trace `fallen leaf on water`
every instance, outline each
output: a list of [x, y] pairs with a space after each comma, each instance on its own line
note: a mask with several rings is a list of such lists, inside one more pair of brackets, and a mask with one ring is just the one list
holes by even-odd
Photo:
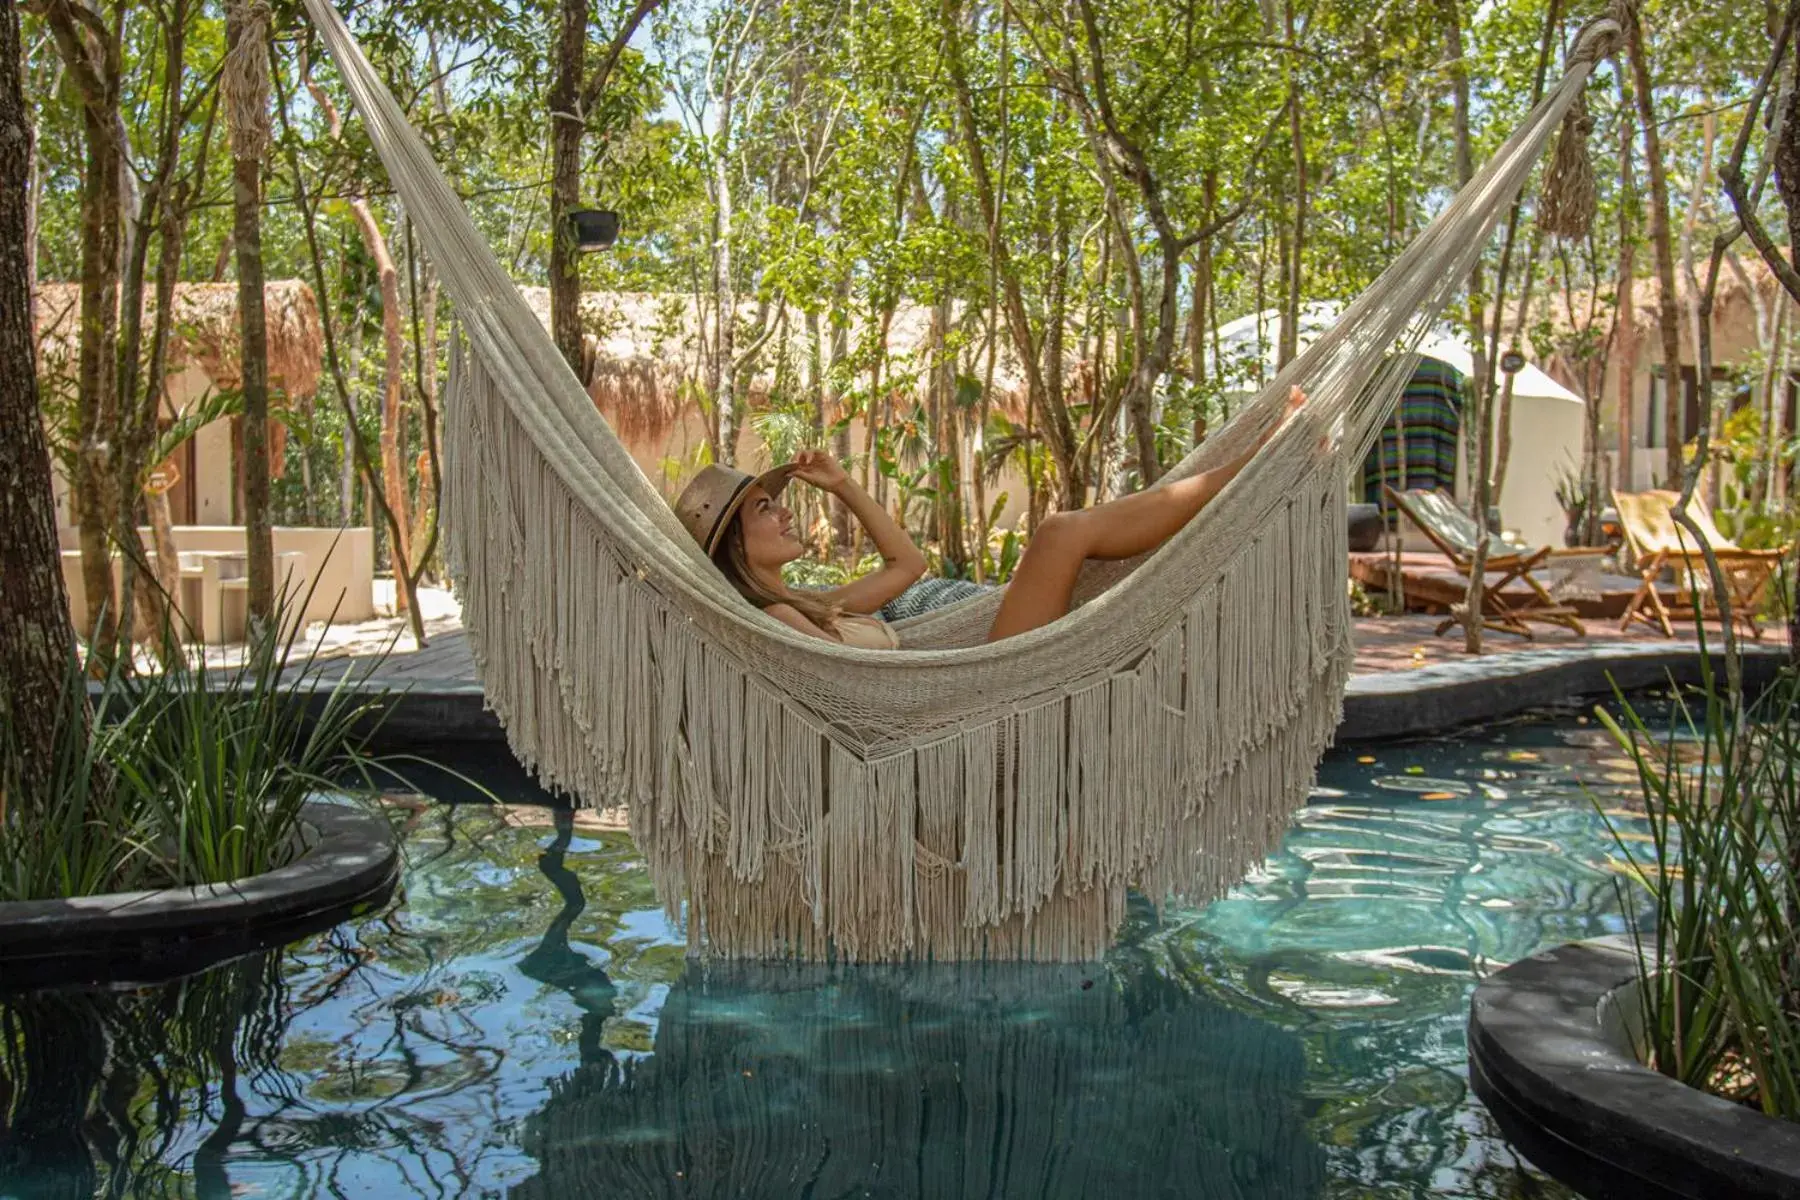
[[1375, 757], [1371, 756], [1361, 756], [1356, 760], [1361, 764], [1373, 764], [1377, 761]]
[[1430, 801], [1434, 801], [1451, 800], [1457, 798], [1455, 793], [1439, 791], [1435, 791], [1422, 794], [1419, 799]]

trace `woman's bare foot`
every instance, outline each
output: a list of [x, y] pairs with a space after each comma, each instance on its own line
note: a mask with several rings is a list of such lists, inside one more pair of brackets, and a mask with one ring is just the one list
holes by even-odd
[[1292, 385], [1286, 403], [1280, 415], [1260, 437], [1258, 445], [1264, 445], [1304, 407], [1308, 398], [1298, 385]]

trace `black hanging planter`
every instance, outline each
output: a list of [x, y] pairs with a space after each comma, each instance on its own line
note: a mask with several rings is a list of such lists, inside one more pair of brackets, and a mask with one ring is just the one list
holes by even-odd
[[579, 250], [587, 252], [605, 249], [613, 245], [616, 240], [619, 229], [619, 216], [616, 211], [595, 209], [575, 209], [569, 211], [568, 218], [573, 228]]

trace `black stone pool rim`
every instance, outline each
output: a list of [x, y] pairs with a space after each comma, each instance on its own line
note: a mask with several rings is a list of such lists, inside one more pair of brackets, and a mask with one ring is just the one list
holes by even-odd
[[[1440, 733], [1583, 698], [1611, 696], [1615, 686], [1627, 693], [1670, 684], [1695, 685], [1701, 682], [1700, 657], [1693, 643], [1598, 643], [1522, 650], [1406, 670], [1353, 675], [1345, 693], [1343, 717], [1336, 735], [1337, 744], [1404, 738]], [[505, 743], [504, 731], [477, 682], [419, 679], [400, 685], [376, 677], [350, 683], [356, 691], [383, 697], [384, 715], [371, 747], [414, 747], [452, 743]], [[1768, 686], [1788, 658], [1785, 645], [1752, 642], [1742, 648], [1745, 687], [1753, 692]], [[1723, 655], [1711, 654], [1714, 673], [1724, 678]], [[323, 703], [321, 692], [310, 703]]]
[[1607, 1021], [1603, 1003], [1638, 982], [1636, 961], [1628, 938], [1610, 938], [1564, 945], [1512, 964], [1481, 982], [1473, 997], [1467, 1031], [1471, 1085], [1510, 1141], [1539, 1168], [1592, 1199], [1697, 1200], [1800, 1197], [1800, 1124], [1773, 1118], [1678, 1083], [1641, 1064], [1633, 1053], [1619, 1021]]
[[150, 983], [196, 972], [224, 960], [296, 940], [387, 903], [399, 879], [400, 849], [386, 817], [352, 804], [312, 799], [303, 806], [300, 819], [307, 848], [295, 861], [276, 870], [229, 883], [120, 893], [63, 900], [0, 902], [0, 992], [81, 984]]

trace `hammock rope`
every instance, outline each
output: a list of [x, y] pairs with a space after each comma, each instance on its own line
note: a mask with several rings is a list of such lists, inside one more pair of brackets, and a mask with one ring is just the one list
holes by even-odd
[[1123, 917], [1126, 891], [1201, 901], [1221, 895], [1278, 842], [1338, 721], [1351, 658], [1343, 537], [1348, 466], [1360, 464], [1416, 361], [1415, 345], [1462, 284], [1501, 212], [1518, 194], [1617, 26], [1601, 22], [1586, 29], [1561, 83], [1377, 281], [1225, 427], [1170, 472], [1176, 479], [1239, 456], [1277, 419], [1291, 384], [1311, 399], [1194, 522], [1145, 559], [1088, 566], [1069, 617], [1010, 640], [983, 642], [1000, 595], [995, 592], [898, 624], [904, 651], [865, 651], [807, 637], [746, 605], [694, 544], [595, 408], [329, 0], [305, 1], [451, 299], [459, 322], [445, 414], [444, 511], [447, 555], [488, 703], [504, 722], [512, 750], [546, 783], [589, 805], [628, 805], [631, 829], [672, 918], [684, 921], [691, 950], [736, 957], [1089, 959], [1105, 951]]

